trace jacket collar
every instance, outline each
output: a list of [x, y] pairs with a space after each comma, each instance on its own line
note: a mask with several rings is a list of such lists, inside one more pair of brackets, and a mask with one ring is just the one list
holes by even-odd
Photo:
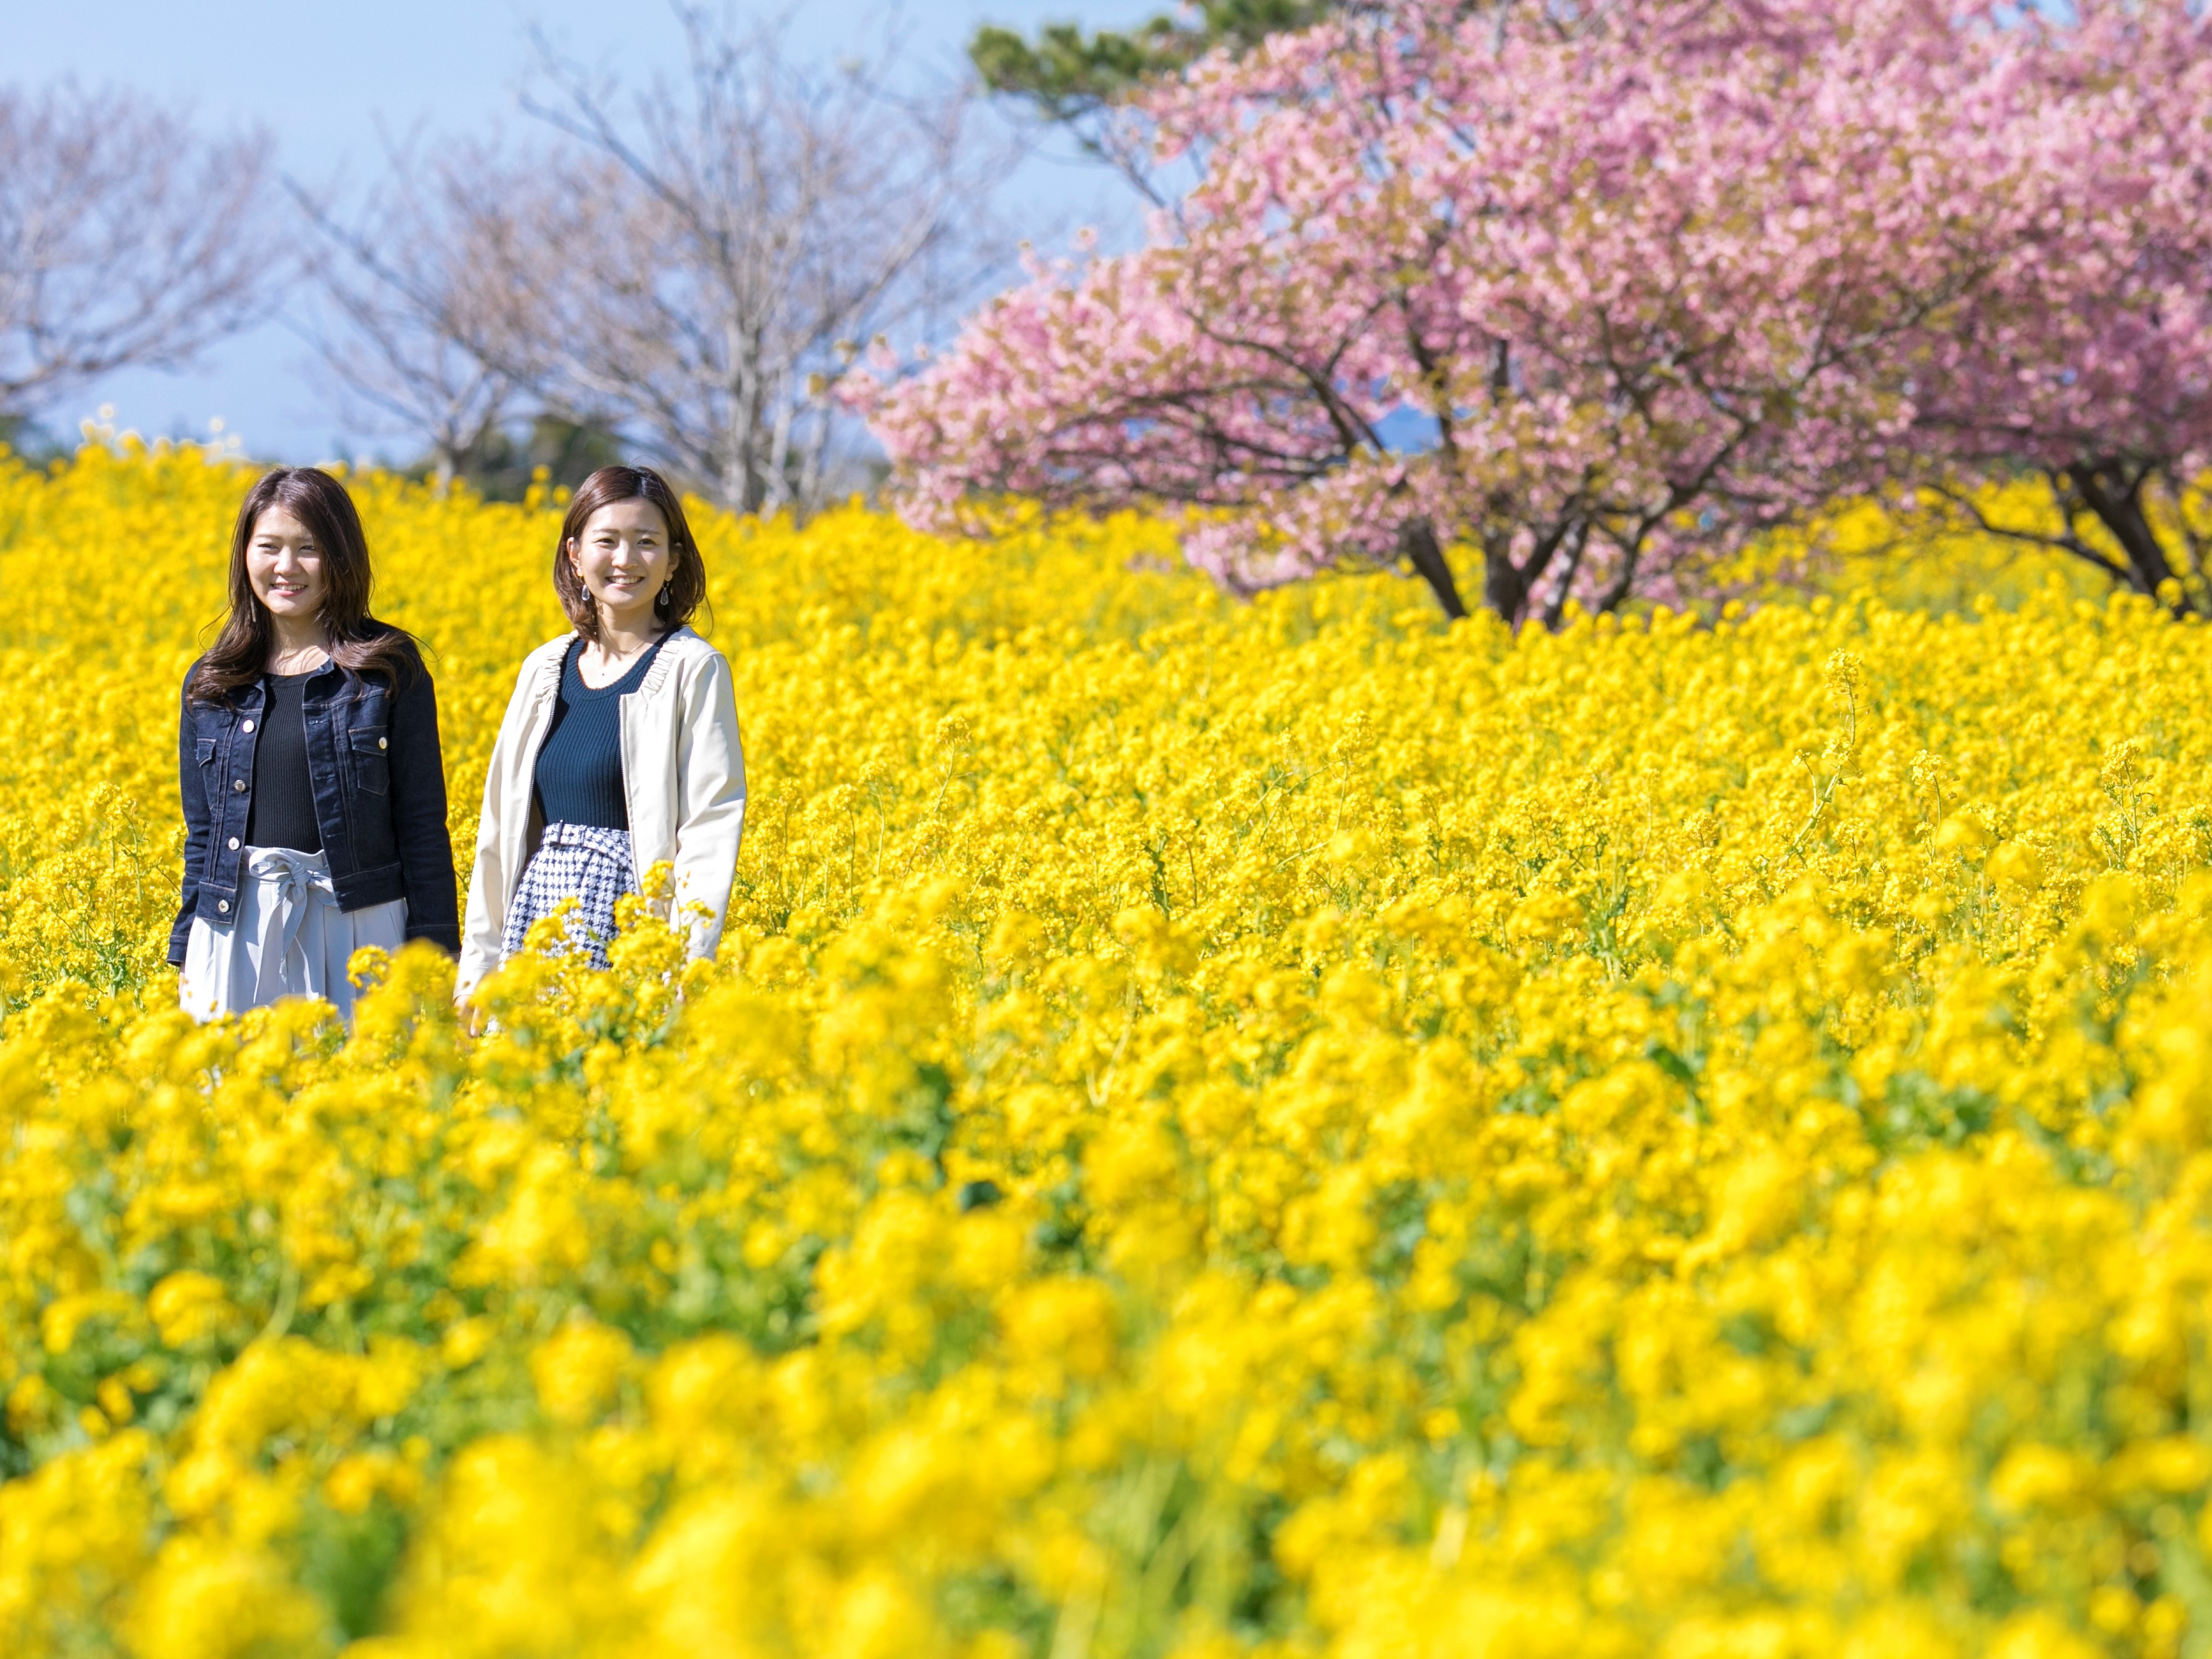
[[673, 630], [662, 642], [641, 687], [642, 694], [658, 694], [673, 672], [672, 661], [683, 640], [696, 637], [687, 625]]
[[[688, 625], [674, 629], [661, 643], [641, 686], [638, 695], [658, 695], [675, 671], [673, 659], [680, 654], [684, 643], [699, 639]], [[577, 636], [572, 633], [551, 641], [543, 647], [534, 699], [541, 703], [556, 696], [568, 647]]]

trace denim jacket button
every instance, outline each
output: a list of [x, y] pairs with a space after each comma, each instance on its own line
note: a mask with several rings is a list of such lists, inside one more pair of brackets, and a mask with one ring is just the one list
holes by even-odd
[[222, 913], [227, 913], [230, 907], [228, 900], [219, 900], [217, 909]]
[[253, 720], [248, 719], [242, 721], [241, 731], [246, 733], [252, 733], [255, 728], [255, 723]]
[[243, 779], [234, 780], [234, 793], [244, 793], [247, 788], [247, 782]]
[[388, 749], [388, 741], [386, 738], [380, 737], [378, 745], [380, 750]]
[[234, 836], [228, 839], [228, 844], [229, 850], [237, 850], [240, 847], [240, 843], [238, 837]]

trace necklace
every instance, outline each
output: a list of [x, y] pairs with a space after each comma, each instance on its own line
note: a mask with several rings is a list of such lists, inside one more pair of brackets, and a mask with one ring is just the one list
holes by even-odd
[[584, 676], [586, 684], [594, 690], [600, 689], [618, 680], [659, 642], [656, 636], [624, 655], [618, 657], [610, 651], [603, 641], [592, 640], [578, 665], [580, 677], [592, 652], [597, 652], [598, 662], [591, 665], [603, 678], [596, 686], [588, 676]]
[[313, 671], [330, 659], [327, 646], [318, 645], [303, 648], [274, 649], [270, 652], [269, 672], [281, 677]]

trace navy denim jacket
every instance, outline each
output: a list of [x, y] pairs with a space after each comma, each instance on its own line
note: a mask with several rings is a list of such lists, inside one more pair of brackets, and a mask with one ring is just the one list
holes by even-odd
[[[316, 816], [340, 907], [349, 913], [398, 898], [407, 902], [406, 939], [426, 938], [452, 953], [459, 951], [458, 908], [434, 685], [428, 672], [410, 649], [410, 667], [395, 685], [329, 664], [309, 678], [303, 696], [308, 766]], [[258, 680], [217, 705], [183, 700], [179, 731], [180, 793], [187, 831], [180, 906], [172, 932], [167, 960], [181, 967], [194, 915], [226, 927], [236, 914], [264, 688]]]

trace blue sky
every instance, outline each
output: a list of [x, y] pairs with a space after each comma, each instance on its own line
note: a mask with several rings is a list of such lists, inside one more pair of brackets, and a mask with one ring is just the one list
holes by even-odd
[[[0, 0], [0, 77], [23, 87], [70, 76], [85, 86], [121, 85], [188, 101], [211, 127], [263, 124], [275, 134], [283, 169], [307, 183], [371, 179], [380, 164], [379, 123], [394, 132], [525, 131], [515, 98], [532, 60], [528, 30], [536, 23], [570, 55], [641, 79], [678, 61], [678, 27], [659, 0], [102, 0], [95, 5]], [[173, 375], [126, 372], [44, 418], [63, 434], [103, 403], [114, 404], [118, 423], [150, 434], [203, 435], [218, 417], [258, 457], [303, 461], [351, 453], [363, 446], [340, 424], [338, 399], [320, 385], [305, 345], [280, 323], [271, 323], [214, 351], [198, 370]], [[908, 0], [901, 13], [917, 71], [957, 75], [966, 37], [982, 21], [1021, 27], [1074, 17], [1092, 27], [1127, 23], [1164, 9], [1164, 0]], [[1008, 181], [1003, 209], [1017, 234], [1051, 234], [1074, 222], [1131, 221], [1128, 197], [1096, 170], [1040, 156]], [[878, 0], [811, 0], [793, 8], [741, 3], [739, 15], [790, 15], [795, 45], [827, 56], [876, 43], [887, 12]]]

